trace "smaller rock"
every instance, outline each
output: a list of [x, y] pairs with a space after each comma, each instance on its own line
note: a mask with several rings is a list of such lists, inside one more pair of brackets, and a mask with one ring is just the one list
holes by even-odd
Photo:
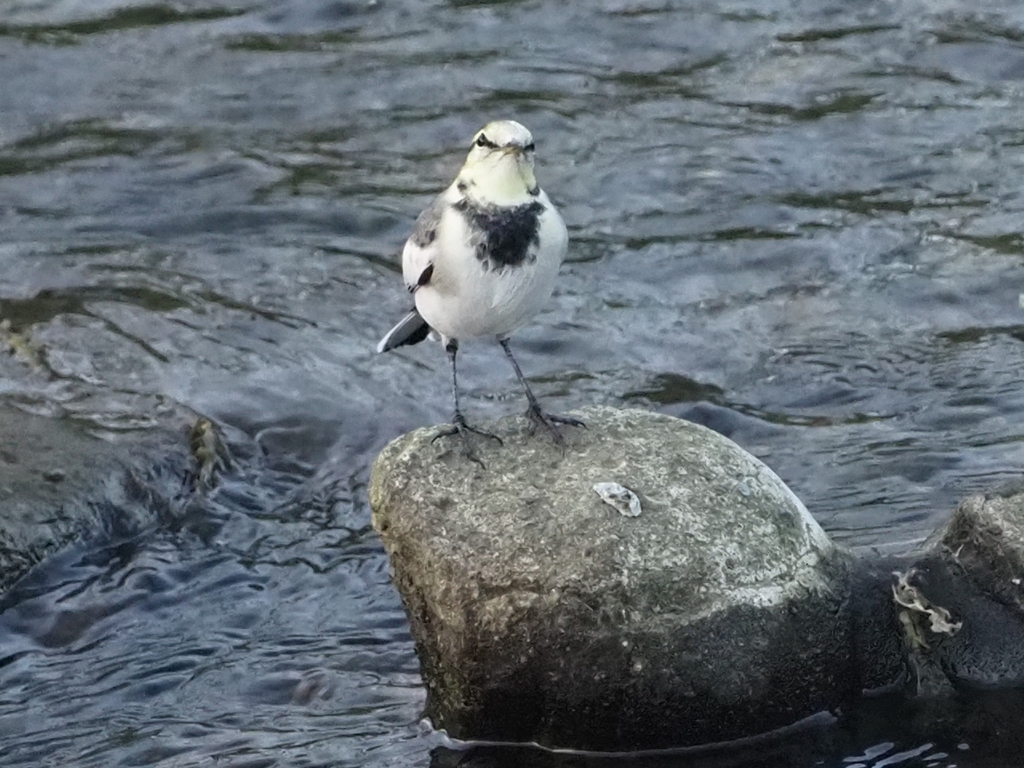
[[1021, 582], [1024, 571], [1024, 492], [1018, 491], [1006, 494], [972, 495], [963, 500], [948, 523], [937, 531], [931, 538], [929, 544], [946, 550], [965, 571], [977, 588], [1024, 616], [1024, 587]]
[[950, 620], [960, 627], [955, 633], [930, 635], [931, 647], [921, 652], [927, 660], [938, 665], [952, 684], [959, 688], [1024, 688], [1024, 590], [1020, 584], [1024, 571], [1024, 493], [1018, 488], [1003, 493], [971, 496], [963, 500], [949, 521], [931, 536], [914, 566], [913, 585], [933, 604], [941, 605], [949, 612]]
[[[1024, 687], [1024, 617], [980, 589], [957, 560], [946, 550], [936, 550], [918, 559], [912, 569], [911, 584], [927, 605], [941, 605], [954, 631], [925, 631], [927, 646], [919, 644], [911, 658], [919, 673], [937, 669], [956, 689], [1007, 689]], [[933, 695], [945, 693], [933, 678], [923, 692]]]

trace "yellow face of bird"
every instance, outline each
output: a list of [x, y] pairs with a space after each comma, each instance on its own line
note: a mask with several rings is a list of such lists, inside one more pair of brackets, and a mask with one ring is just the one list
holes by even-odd
[[496, 121], [488, 124], [474, 136], [473, 143], [459, 177], [459, 182], [466, 185], [465, 194], [473, 199], [483, 203], [502, 205], [519, 204], [533, 199], [537, 193], [537, 185], [534, 172], [534, 143], [531, 133], [516, 121]]

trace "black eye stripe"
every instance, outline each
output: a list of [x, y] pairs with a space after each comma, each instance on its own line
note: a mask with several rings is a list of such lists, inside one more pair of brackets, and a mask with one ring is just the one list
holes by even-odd
[[[485, 134], [481, 133], [477, 137], [474, 144], [479, 147], [484, 147], [492, 149], [497, 149], [500, 147], [496, 143], [488, 139]], [[523, 150], [527, 152], [531, 152], [535, 150], [534, 142], [531, 142], [523, 146]]]

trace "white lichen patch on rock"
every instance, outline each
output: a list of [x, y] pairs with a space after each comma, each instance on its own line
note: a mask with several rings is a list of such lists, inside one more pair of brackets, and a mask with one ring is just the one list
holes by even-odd
[[929, 633], [938, 634], [955, 635], [961, 628], [963, 623], [953, 620], [949, 611], [944, 607], [933, 604], [913, 582], [917, 570], [912, 568], [905, 572], [894, 571], [895, 579], [892, 588], [894, 602], [903, 609], [897, 615], [904, 630], [906, 642], [914, 650], [930, 648], [927, 637]]
[[616, 482], [602, 482], [594, 484], [593, 489], [604, 502], [626, 517], [638, 517], [642, 511], [642, 507], [639, 497], [631, 490]]

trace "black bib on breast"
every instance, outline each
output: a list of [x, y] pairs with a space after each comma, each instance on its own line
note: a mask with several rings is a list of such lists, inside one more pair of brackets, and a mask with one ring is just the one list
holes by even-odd
[[539, 219], [545, 208], [541, 203], [536, 201], [513, 207], [479, 206], [472, 203], [466, 198], [454, 204], [454, 208], [462, 215], [473, 232], [470, 243], [475, 249], [476, 256], [486, 270], [517, 266], [536, 261], [536, 248], [539, 244]]

